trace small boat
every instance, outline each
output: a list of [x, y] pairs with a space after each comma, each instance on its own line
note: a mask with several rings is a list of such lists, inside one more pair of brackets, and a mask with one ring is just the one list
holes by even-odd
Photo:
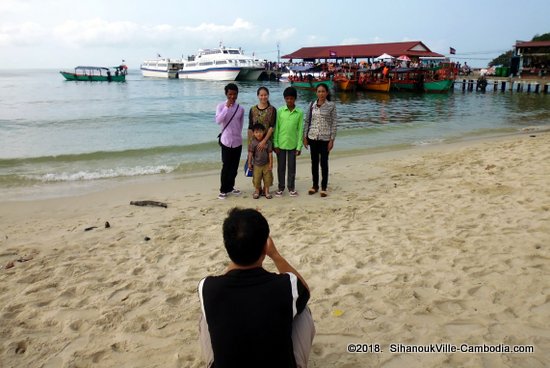
[[345, 92], [355, 91], [357, 86], [357, 81], [354, 77], [352, 73], [338, 73], [333, 77], [333, 81], [335, 88], [336, 91]]
[[245, 55], [241, 48], [229, 48], [220, 45], [220, 47], [209, 49], [199, 49], [197, 55], [188, 56], [187, 61], [184, 61], [178, 73], [180, 79], [193, 79], [206, 80], [229, 81], [239, 80], [244, 81], [257, 81], [261, 74], [265, 69], [265, 63], [252, 57]]
[[79, 66], [75, 67], [74, 72], [60, 71], [60, 72], [67, 81], [96, 81], [119, 82], [124, 82], [127, 74], [127, 65], [120, 65], [114, 68], [91, 66]]
[[315, 90], [321, 83], [325, 84], [330, 89], [332, 89], [334, 84], [332, 78], [328, 76], [326, 72], [322, 71], [319, 67], [299, 66], [290, 67], [291, 74], [288, 78], [292, 86], [296, 88], [303, 89]]
[[397, 68], [391, 72], [392, 78], [392, 88], [398, 91], [409, 91], [418, 92], [437, 93], [448, 92], [453, 84], [454, 80], [446, 77], [441, 73], [436, 73], [432, 70], [427, 69], [407, 68]]
[[298, 80], [290, 80], [291, 86], [295, 87], [296, 88], [303, 89], [316, 90], [317, 87], [321, 84], [325, 84], [330, 89], [334, 88], [333, 87], [333, 81], [330, 79], [316, 79], [312, 78], [307, 80], [302, 81]]
[[140, 68], [144, 77], [149, 77], [164, 78], [173, 79], [178, 78], [178, 72], [184, 64], [180, 59], [158, 58], [156, 59], [146, 60], [142, 63]]
[[359, 70], [358, 87], [361, 90], [365, 91], [388, 92], [390, 91], [391, 84], [391, 80], [387, 78], [384, 78], [382, 73], [378, 73], [373, 70], [364, 70]]

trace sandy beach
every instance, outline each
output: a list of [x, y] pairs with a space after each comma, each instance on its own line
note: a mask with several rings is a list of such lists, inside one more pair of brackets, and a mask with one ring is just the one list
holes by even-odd
[[[297, 187], [301, 196], [253, 200], [250, 180], [239, 173], [238, 184], [244, 195], [217, 200], [218, 172], [183, 178], [168, 176], [117, 185], [109, 188], [61, 198], [5, 201], [0, 207], [0, 367], [202, 367], [197, 330], [200, 308], [196, 290], [198, 281], [207, 274], [221, 273], [228, 261], [222, 244], [221, 225], [227, 210], [235, 206], [260, 208], [270, 223], [272, 236], [281, 253], [301, 272], [313, 291], [310, 303], [317, 330], [309, 367], [547, 367], [550, 363], [550, 132], [527, 131], [514, 135], [386, 153], [360, 153], [350, 157], [332, 157], [328, 199], [307, 195], [310, 181], [308, 156], [298, 161]], [[391, 353], [389, 344], [533, 345], [534, 353]], [[381, 353], [347, 353], [349, 343], [380, 345]], [[130, 206], [129, 201], [152, 200], [168, 203], [168, 208]]]

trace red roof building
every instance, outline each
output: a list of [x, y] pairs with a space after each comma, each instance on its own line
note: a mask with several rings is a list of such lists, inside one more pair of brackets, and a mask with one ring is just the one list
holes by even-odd
[[514, 48], [514, 55], [511, 61], [511, 71], [513, 75], [531, 75], [546, 76], [550, 67], [550, 41], [517, 41]]
[[444, 57], [444, 55], [433, 52], [425, 45], [419, 41], [410, 41], [406, 42], [382, 43], [371, 44], [351, 45], [326, 46], [310, 47], [304, 47], [292, 53], [282, 56], [282, 58], [289, 59], [315, 60], [318, 59], [355, 58], [376, 58], [385, 53], [397, 58], [403, 55], [410, 57]]

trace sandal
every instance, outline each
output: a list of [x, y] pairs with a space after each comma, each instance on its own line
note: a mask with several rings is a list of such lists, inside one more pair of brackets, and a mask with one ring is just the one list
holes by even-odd
[[253, 195], [253, 199], [259, 199], [260, 195], [259, 193], [254, 193]]
[[328, 195], [327, 191], [323, 190], [321, 190], [320, 195], [322, 197], [327, 197]]
[[265, 194], [265, 198], [268, 199], [272, 199], [273, 198], [271, 194]]
[[313, 187], [309, 189], [308, 192], [309, 195], [312, 195], [318, 192], [318, 188]]

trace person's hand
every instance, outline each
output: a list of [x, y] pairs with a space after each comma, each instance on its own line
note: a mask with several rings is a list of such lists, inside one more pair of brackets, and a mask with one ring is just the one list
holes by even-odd
[[263, 139], [262, 141], [258, 143], [257, 147], [260, 151], [264, 151], [266, 148], [266, 143]]
[[251, 172], [253, 170], [253, 166], [250, 162], [248, 165], [248, 168]]
[[329, 140], [328, 145], [328, 151], [330, 152], [333, 148], [334, 144], [334, 140]]
[[280, 149], [278, 148], [274, 148], [275, 153], [278, 154], [280, 153]]
[[308, 138], [306, 137], [304, 137], [303, 140], [303, 144], [307, 151], [308, 148], [308, 144], [309, 146], [308, 142]]
[[301, 154], [301, 150], [297, 150], [295, 151], [296, 155], [296, 156], [300, 156]]
[[269, 258], [273, 259], [275, 257], [280, 256], [280, 255], [274, 244], [273, 240], [272, 240], [271, 236], [269, 236], [267, 241], [266, 250], [266, 254]]

